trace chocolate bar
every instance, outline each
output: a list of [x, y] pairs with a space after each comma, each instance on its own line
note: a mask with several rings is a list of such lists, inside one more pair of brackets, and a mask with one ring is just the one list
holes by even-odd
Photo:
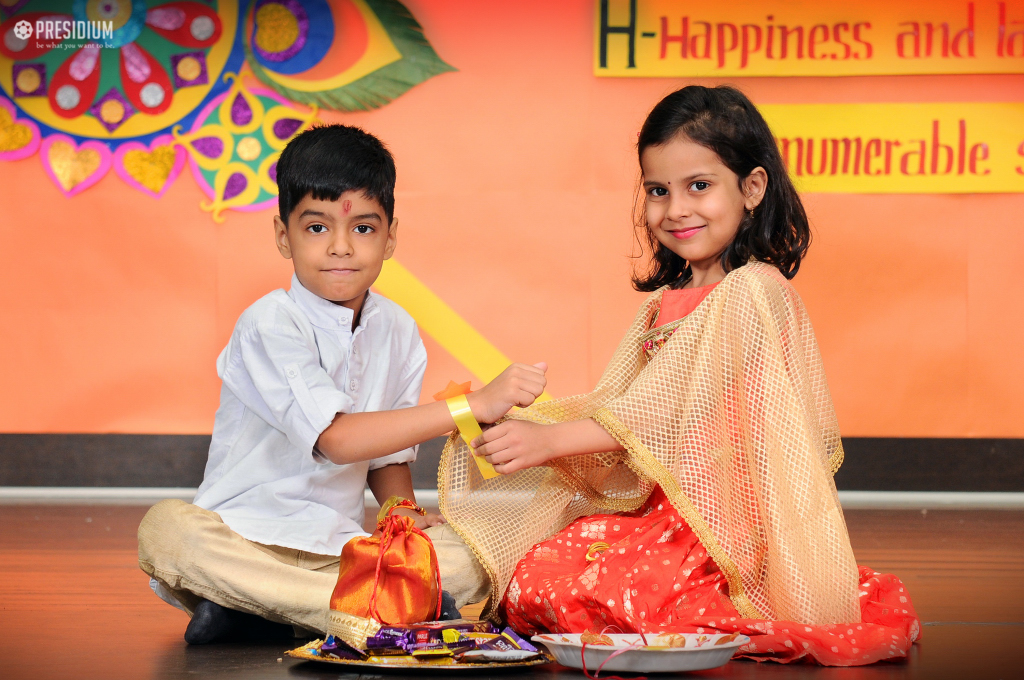
[[443, 643], [445, 631], [456, 631], [463, 633], [485, 632], [490, 633], [496, 630], [491, 622], [483, 621], [456, 620], [452, 621], [383, 626], [375, 635], [367, 638], [367, 648], [380, 649], [400, 646], [405, 647], [411, 644]]
[[502, 635], [500, 635], [489, 641], [478, 644], [478, 649], [483, 650], [506, 651], [511, 651], [519, 649], [513, 641]]
[[539, 653], [526, 650], [513, 650], [507, 651], [485, 650], [474, 650], [457, 657], [460, 662], [471, 663], [508, 662], [524, 661], [536, 657]]
[[414, 645], [410, 655], [419, 660], [426, 660], [453, 656], [453, 652], [443, 644], [424, 644], [420, 645]]
[[373, 654], [406, 654], [408, 647], [412, 642], [410, 631], [388, 627], [382, 628], [375, 634], [367, 638], [366, 645], [367, 651]]
[[502, 636], [507, 638], [520, 649], [535, 652], [539, 651], [536, 647], [513, 631], [510, 627], [506, 627], [502, 632]]
[[334, 658], [352, 660], [362, 660], [368, 658], [366, 653], [350, 645], [340, 638], [333, 636], [328, 636], [327, 640], [318, 648], [319, 655], [330, 658]]

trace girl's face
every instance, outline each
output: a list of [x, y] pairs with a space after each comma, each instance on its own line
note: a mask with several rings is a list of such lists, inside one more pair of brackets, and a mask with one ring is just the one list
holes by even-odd
[[720, 280], [725, 274], [720, 265], [720, 255], [735, 237], [745, 212], [760, 204], [768, 181], [765, 171], [760, 166], [741, 182], [739, 177], [725, 165], [715, 152], [680, 135], [665, 143], [646, 148], [640, 157], [646, 198], [647, 223], [658, 242], [688, 262], [695, 275], [700, 271]]

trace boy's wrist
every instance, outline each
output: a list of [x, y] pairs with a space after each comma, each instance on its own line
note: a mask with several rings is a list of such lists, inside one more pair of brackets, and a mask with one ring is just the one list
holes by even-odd
[[472, 392], [466, 395], [465, 395], [468, 404], [475, 420], [479, 423], [484, 422], [483, 416], [484, 416], [485, 407], [479, 392]]

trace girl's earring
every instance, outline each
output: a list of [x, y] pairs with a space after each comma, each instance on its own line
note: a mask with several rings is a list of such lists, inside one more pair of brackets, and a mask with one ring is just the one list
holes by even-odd
[[754, 209], [752, 208], [750, 208], [748, 212], [749, 212], [749, 216], [752, 220], [754, 217]]

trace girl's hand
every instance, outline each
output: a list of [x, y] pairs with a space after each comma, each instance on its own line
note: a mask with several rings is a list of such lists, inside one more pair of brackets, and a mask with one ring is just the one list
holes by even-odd
[[476, 454], [484, 456], [495, 468], [498, 473], [507, 474], [523, 469], [541, 465], [557, 457], [552, 430], [553, 426], [538, 424], [525, 421], [509, 420], [487, 429], [472, 444]]

